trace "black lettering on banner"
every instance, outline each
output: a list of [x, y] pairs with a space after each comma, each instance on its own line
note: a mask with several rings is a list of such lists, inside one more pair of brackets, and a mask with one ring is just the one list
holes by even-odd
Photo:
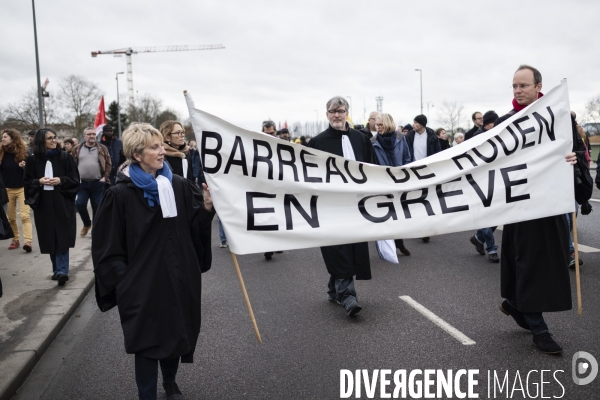
[[[203, 171], [209, 174], [213, 174], [218, 172], [221, 166], [222, 160], [221, 156], [219, 152], [222, 146], [222, 139], [221, 135], [215, 132], [205, 131], [202, 132], [201, 149]], [[216, 165], [213, 167], [208, 167], [206, 163], [206, 154], [216, 157]], [[212, 149], [209, 149], [206, 147], [208, 138], [216, 139], [217, 143], [216, 147]]]
[[530, 119], [527, 115], [514, 121], [513, 123], [517, 128], [519, 132], [520, 132], [523, 139], [522, 149], [534, 146], [535, 142], [536, 141], [534, 141], [527, 143], [526, 140], [526, 135], [535, 131], [535, 127], [530, 127], [526, 129], [522, 129], [520, 125], [518, 125]]
[[336, 164], [335, 158], [333, 157], [328, 157], [327, 161], [326, 162], [326, 183], [330, 183], [330, 179], [331, 175], [339, 175], [343, 181], [344, 183], [348, 183], [348, 181], [341, 171], [339, 169]]
[[255, 214], [274, 213], [274, 208], [255, 208], [253, 202], [253, 198], [274, 198], [277, 196], [274, 194], [270, 194], [258, 192], [246, 192], [247, 214], [247, 231], [278, 231], [278, 225], [261, 225], [259, 226], [255, 225]]
[[500, 169], [505, 186], [506, 196], [506, 203], [511, 203], [530, 199], [530, 194], [526, 194], [513, 197], [511, 191], [511, 187], [519, 185], [526, 184], [528, 180], [526, 178], [514, 181], [511, 181], [508, 175], [511, 172], [520, 170], [527, 169], [527, 164], [522, 164], [514, 166]]
[[427, 165], [422, 165], [424, 166], [412, 167], [410, 168], [418, 179], [420, 180], [429, 179], [435, 177], [435, 173], [431, 173], [427, 175], [421, 175], [417, 172], [422, 169], [427, 168]]
[[422, 193], [420, 197], [413, 199], [407, 199], [407, 195], [411, 192], [406, 192], [402, 193], [400, 202], [406, 219], [410, 219], [412, 217], [409, 208], [409, 204], [423, 204], [429, 217], [435, 215], [432, 208], [430, 202], [426, 198], [428, 194], [428, 188], [421, 189]]
[[[242, 140], [240, 136], [236, 136], [232, 150], [228, 161], [225, 168], [224, 172], [226, 175], [229, 171], [232, 165], [237, 165], [242, 167], [242, 172], [244, 176], [248, 176], [246, 157], [244, 149]], [[240, 148], [240, 152], [241, 156], [239, 160], [237, 160], [234, 158], [236, 154], [238, 147]]]
[[484, 207], [489, 207], [492, 202], [494, 190], [495, 174], [495, 170], [490, 170], [488, 174], [488, 192], [486, 197], [480, 187], [477, 183], [473, 178], [472, 174], [466, 174], [466, 178], [469, 183], [473, 188], [481, 200]]
[[511, 134], [515, 141], [515, 146], [512, 150], [508, 150], [507, 146], [506, 145], [500, 136], [501, 135], [497, 135], [494, 137], [498, 140], [502, 147], [504, 151], [505, 155], [509, 155], [513, 153], [517, 150], [519, 143], [518, 137], [517, 136], [511, 128], [511, 127], [507, 126], [506, 128], [509, 133]]
[[381, 223], [387, 221], [390, 217], [394, 220], [398, 219], [395, 208], [392, 201], [387, 202], [383, 202], [377, 203], [377, 208], [388, 208], [388, 212], [382, 217], [376, 217], [369, 214], [365, 207], [365, 202], [369, 199], [376, 197], [384, 196], [389, 199], [393, 199], [395, 197], [391, 194], [384, 195], [373, 195], [362, 198], [359, 202], [358, 207], [361, 214], [364, 218], [372, 222], [377, 223]]
[[305, 159], [305, 155], [315, 156], [314, 155], [305, 150], [301, 150], [300, 155], [303, 171], [304, 178], [304, 182], [311, 182], [320, 183], [322, 182], [322, 178], [316, 177], [312, 177], [308, 176], [308, 168], [317, 168], [318, 166], [317, 164], [308, 162]]
[[[295, 152], [293, 147], [289, 145], [283, 144], [277, 144], [277, 151], [279, 163], [279, 181], [283, 180], [283, 166], [286, 165], [292, 168], [294, 176], [294, 181], [297, 182], [299, 181], [297, 168], [295, 164], [296, 159], [295, 158]], [[284, 160], [282, 156], [282, 151], [286, 150], [290, 155], [290, 160]]]
[[487, 163], [491, 163], [497, 158], [498, 152], [498, 148], [496, 144], [490, 139], [486, 141], [492, 146], [493, 150], [493, 155], [489, 157], [483, 155], [479, 152], [477, 148], [472, 149], [475, 154], [482, 160]]
[[346, 160], [344, 164], [345, 168], [346, 171], [348, 175], [354, 182], [358, 184], [362, 184], [366, 182], [367, 178], [364, 172], [362, 163], [359, 163], [359, 172], [361, 173], [362, 177], [361, 179], [358, 179], [353, 176], [349, 169], [349, 160]]
[[410, 179], [410, 175], [408, 171], [405, 169], [398, 169], [406, 175], [404, 177], [399, 179], [395, 177], [391, 170], [392, 169], [388, 167], [387, 169], [386, 167], [386, 171], [391, 178], [393, 179], [394, 183], [402, 183], [406, 182]]
[[[257, 168], [258, 162], [263, 162], [267, 164], [268, 168], [268, 179], [273, 180], [273, 165], [271, 159], [273, 154], [270, 146], [268, 142], [261, 140], [253, 139], [253, 145], [254, 151], [253, 162], [252, 177], [256, 177], [257, 173]], [[259, 156], [258, 146], [261, 146], [267, 149], [268, 152], [266, 156]]]
[[[458, 190], [446, 192], [442, 191], [442, 184], [438, 184], [436, 187], [436, 191], [440, 204], [442, 210], [442, 214], [445, 214], [458, 212], [465, 211], [469, 209], [469, 205], [463, 205], [452, 207], [448, 207], [446, 201], [446, 197], [456, 196], [464, 194], [462, 190]], [[457, 182], [461, 181], [462, 177], [460, 177], [445, 183]]]
[[319, 226], [317, 207], [317, 202], [318, 196], [315, 195], [311, 196], [310, 205], [310, 209], [311, 215], [309, 216], [299, 202], [295, 196], [287, 193], [284, 197], [284, 206], [286, 222], [286, 230], [293, 230], [293, 225], [292, 214], [290, 205], [293, 204], [296, 209], [301, 215], [308, 224], [313, 228], [318, 228]]
[[459, 159], [464, 158], [468, 159], [472, 164], [475, 167], [479, 166], [478, 165], [470, 155], [466, 152], [453, 157], [452, 158], [452, 159], [460, 170], [463, 170], [463, 166], [458, 161]]
[[554, 115], [550, 107], [548, 105], [547, 109], [551, 118], [551, 122], [549, 126], [548, 121], [539, 114], [537, 112], [533, 112], [533, 116], [537, 121], [539, 125], [540, 131], [539, 135], [538, 144], [540, 144], [542, 139], [542, 135], [543, 131], [542, 122], [543, 121], [546, 128], [546, 131], [551, 141], [555, 141], [554, 126]]

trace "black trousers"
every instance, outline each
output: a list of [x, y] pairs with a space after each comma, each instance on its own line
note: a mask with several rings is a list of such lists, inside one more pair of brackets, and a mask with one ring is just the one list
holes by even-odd
[[151, 359], [135, 353], [135, 373], [136, 383], [138, 387], [138, 395], [140, 400], [157, 400], [157, 394], [158, 366], [159, 362], [163, 378], [163, 383], [168, 383], [175, 382], [175, 379], [179, 364], [179, 358], [168, 360], [159, 360]]

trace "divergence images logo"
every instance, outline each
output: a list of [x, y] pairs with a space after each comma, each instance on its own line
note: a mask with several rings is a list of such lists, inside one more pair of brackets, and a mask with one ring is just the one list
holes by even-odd
[[[575, 384], [580, 385], [586, 385], [592, 382], [596, 377], [598, 373], [598, 363], [594, 356], [584, 351], [579, 351], [573, 355], [572, 362], [572, 377]], [[582, 377], [586, 375], [588, 373], [587, 377]]]

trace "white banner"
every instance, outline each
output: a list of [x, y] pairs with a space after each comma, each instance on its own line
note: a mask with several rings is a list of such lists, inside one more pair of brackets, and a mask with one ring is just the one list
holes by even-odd
[[573, 168], [564, 160], [572, 148], [572, 136], [567, 85], [565, 80], [542, 98], [493, 129], [442, 152], [402, 167], [387, 167], [346, 160], [342, 157], [278, 139], [261, 133], [245, 130], [195, 108], [190, 96], [185, 95], [201, 155], [205, 175], [219, 217], [222, 221], [231, 251], [238, 254], [244, 254], [399, 238], [415, 238], [471, 230], [566, 213], [574, 211]]

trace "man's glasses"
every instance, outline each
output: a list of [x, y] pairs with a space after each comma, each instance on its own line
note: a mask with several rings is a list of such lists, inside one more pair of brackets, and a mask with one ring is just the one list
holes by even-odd
[[337, 114], [342, 115], [346, 113], [346, 110], [342, 109], [337, 109], [339, 110], [327, 110], [327, 114], [328, 113], [332, 115], [333, 115]]
[[49, 141], [53, 141], [57, 140], [57, 137], [55, 136], [49, 136], [51, 137], [46, 137], [46, 140]]

